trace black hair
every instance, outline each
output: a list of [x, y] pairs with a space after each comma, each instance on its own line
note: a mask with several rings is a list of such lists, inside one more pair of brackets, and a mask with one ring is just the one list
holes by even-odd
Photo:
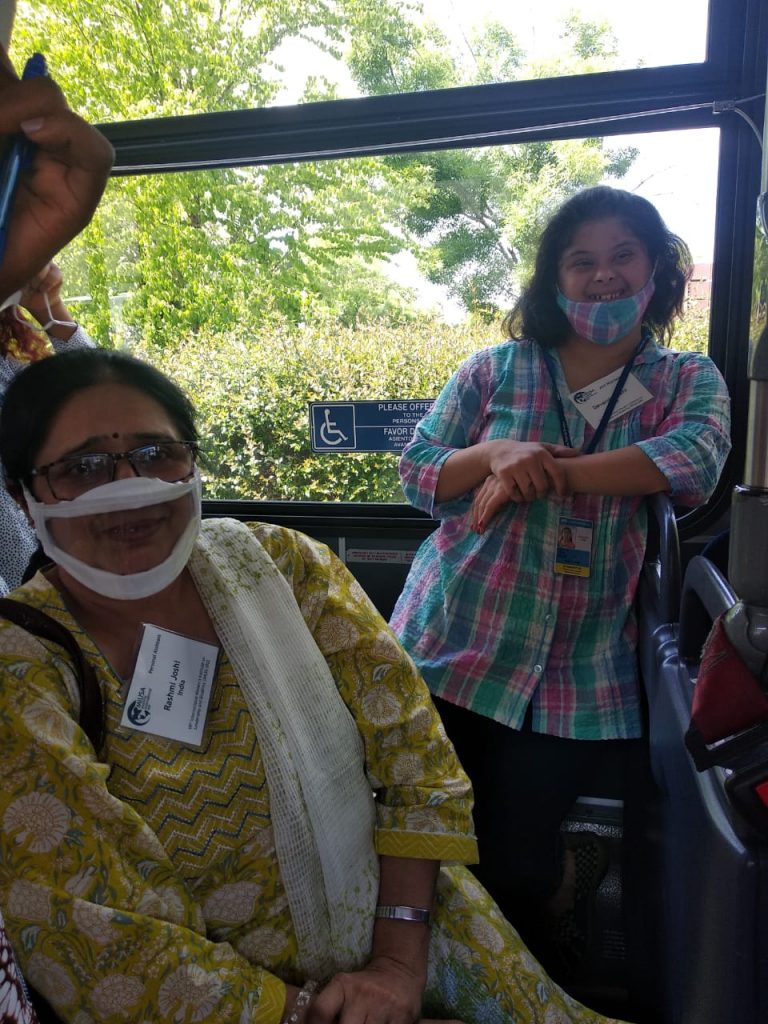
[[530, 337], [545, 347], [554, 347], [565, 342], [571, 331], [570, 323], [556, 301], [559, 261], [579, 227], [586, 222], [615, 218], [620, 219], [646, 247], [654, 272], [655, 290], [642, 322], [662, 341], [671, 335], [673, 322], [683, 311], [686, 285], [692, 270], [691, 254], [685, 242], [667, 228], [656, 208], [647, 200], [633, 193], [605, 186], [597, 186], [577, 192], [557, 210], [542, 233], [532, 276], [513, 308], [504, 319], [502, 329], [508, 338]]
[[30, 364], [12, 380], [6, 392], [0, 413], [0, 460], [4, 467], [9, 489], [17, 492], [19, 483], [30, 484], [30, 473], [48, 436], [52, 422], [64, 404], [80, 391], [99, 384], [114, 383], [135, 389], [160, 405], [178, 430], [183, 440], [196, 442], [198, 437], [193, 404], [177, 385], [153, 366], [123, 352], [96, 348], [80, 348], [45, 358]]

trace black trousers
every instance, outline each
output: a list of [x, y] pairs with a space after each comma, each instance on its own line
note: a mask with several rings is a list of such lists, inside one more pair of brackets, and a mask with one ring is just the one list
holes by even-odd
[[641, 740], [610, 740], [588, 741], [563, 739], [532, 732], [528, 716], [521, 730], [515, 730], [436, 697], [434, 701], [458, 756], [473, 785], [475, 797], [474, 817], [481, 863], [472, 869], [508, 918], [526, 937], [540, 918], [544, 902], [560, 887], [563, 869], [563, 847], [559, 827], [578, 795], [623, 796], [633, 754]]

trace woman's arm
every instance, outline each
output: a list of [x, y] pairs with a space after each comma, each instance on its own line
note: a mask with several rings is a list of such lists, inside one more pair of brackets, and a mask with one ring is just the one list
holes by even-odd
[[524, 442], [507, 439], [497, 439], [478, 443], [468, 448], [455, 451], [442, 464], [435, 493], [436, 502], [446, 501], [473, 490], [491, 475], [496, 477], [512, 501], [531, 500], [554, 494], [562, 497], [570, 492], [565, 465], [578, 453], [564, 445], [541, 442]]
[[[384, 1024], [411, 1024], [420, 1018], [423, 992], [426, 984], [429, 924], [410, 921], [377, 919], [375, 923], [371, 957], [363, 970], [336, 975], [315, 999], [311, 1009], [310, 1024], [330, 1024], [344, 1012], [353, 1020], [364, 1021], [374, 1007], [376, 1011], [376, 1018]], [[439, 861], [383, 856], [380, 862], [381, 873], [378, 905], [414, 907], [431, 911]]]
[[[609, 496], [642, 496], [662, 492], [669, 493], [675, 502], [693, 507], [708, 500], [716, 485], [730, 449], [729, 398], [725, 384], [711, 359], [699, 354], [687, 353], [671, 357], [679, 360], [674, 378], [675, 388], [664, 417], [652, 436], [621, 448], [586, 455], [574, 452], [565, 460], [559, 455], [566, 481], [566, 493], [582, 493]], [[478, 490], [473, 502], [472, 516], [473, 528], [482, 533], [499, 509], [510, 502], [508, 487], [492, 473]], [[535, 500], [539, 495], [530, 490], [514, 500]]]
[[496, 476], [506, 490], [509, 500], [530, 500], [552, 494], [564, 495], [566, 491], [565, 473], [558, 459], [570, 458], [572, 452], [567, 446], [537, 441], [520, 441], [509, 437], [481, 440], [487, 427], [487, 411], [500, 387], [509, 401], [525, 401], [527, 396], [511, 387], [506, 359], [508, 352], [500, 347], [478, 353], [465, 362], [447, 383], [431, 410], [416, 427], [413, 440], [403, 451], [399, 468], [401, 481], [407, 501], [432, 515], [435, 505], [468, 496], [491, 475]]
[[[348, 570], [326, 547], [301, 534], [264, 524], [253, 524], [256, 534], [289, 582], [306, 621], [335, 678], [340, 694], [355, 720], [364, 743], [367, 774], [376, 793], [376, 844], [381, 866], [379, 903], [430, 908], [440, 860], [476, 863], [477, 849], [471, 825], [471, 786], [454, 753], [424, 683], [415, 666]], [[312, 1003], [308, 1024], [329, 1024], [343, 1003], [389, 1008], [381, 1024], [410, 1024], [417, 1019], [424, 985], [429, 932], [426, 926], [411, 922], [376, 920], [371, 960], [362, 971], [339, 975]]]
[[579, 455], [562, 462], [569, 492], [613, 496], [649, 495], [670, 490], [670, 483], [650, 458], [636, 444], [612, 451], [594, 453], [590, 455]]
[[411, 659], [350, 572], [326, 546], [302, 534], [269, 524], [250, 524], [259, 539], [291, 586], [305, 620], [328, 664], [342, 698], [353, 717], [364, 743], [366, 771], [377, 796], [376, 849], [380, 855], [474, 863], [478, 854], [471, 819], [472, 788], [455, 755], [424, 682]]
[[675, 388], [664, 417], [651, 436], [624, 448], [580, 456], [565, 463], [564, 467], [570, 488], [575, 493], [587, 493], [612, 496], [645, 495], [666, 491], [680, 504], [694, 506], [707, 501], [715, 488], [730, 448], [730, 404], [726, 385], [714, 364], [708, 357], [695, 353], [677, 354], [678, 370], [675, 376]]
[[[421, 997], [426, 981], [427, 956], [429, 941], [429, 925], [410, 921], [377, 919], [374, 929], [373, 950], [370, 966], [385, 968], [389, 964], [399, 975], [414, 980], [414, 996], [418, 993], [416, 1009], [420, 1010]], [[380, 864], [379, 906], [408, 906], [432, 911], [435, 887], [439, 866], [439, 861], [403, 857], [381, 856]]]
[[[584, 493], [611, 496], [649, 495], [670, 490], [669, 481], [639, 447], [633, 445], [625, 448], [588, 455], [582, 455], [568, 448], [568, 458], [558, 457], [565, 483], [564, 489], [556, 492], [560, 495], [575, 493]], [[472, 530], [482, 535], [498, 512], [512, 501], [521, 502], [546, 497], [530, 488], [526, 490], [514, 489], [511, 496], [507, 487], [495, 474], [491, 474], [483, 483], [474, 498], [471, 513]]]
[[[416, 426], [412, 440], [402, 452], [399, 465], [399, 474], [406, 500], [415, 507], [432, 515], [435, 504], [463, 494], [474, 486], [473, 480], [482, 479], [487, 473], [482, 465], [474, 465], [484, 453], [472, 450], [481, 446], [473, 445], [481, 428], [487, 371], [478, 367], [482, 359], [480, 354], [466, 361], [447, 382], [431, 409]], [[460, 456], [444, 479], [446, 460], [451, 461]], [[444, 481], [441, 496], [437, 496], [441, 477]], [[450, 480], [455, 471], [456, 480]]]
[[677, 355], [678, 369], [675, 391], [663, 421], [652, 437], [635, 443], [668, 480], [670, 496], [677, 504], [694, 507], [707, 501], [716, 487], [731, 447], [730, 428], [730, 400], [725, 382], [711, 359], [698, 353], [681, 353]]

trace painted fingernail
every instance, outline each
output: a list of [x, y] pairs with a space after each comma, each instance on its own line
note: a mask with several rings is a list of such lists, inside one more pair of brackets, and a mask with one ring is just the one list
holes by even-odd
[[20, 127], [25, 134], [32, 134], [40, 130], [45, 122], [43, 117], [36, 118], [21, 122]]

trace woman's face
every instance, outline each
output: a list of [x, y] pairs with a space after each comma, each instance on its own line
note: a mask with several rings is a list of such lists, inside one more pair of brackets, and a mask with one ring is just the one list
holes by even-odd
[[559, 261], [558, 284], [563, 295], [570, 300], [582, 302], [612, 301], [628, 297], [639, 292], [651, 277], [652, 267], [646, 247], [620, 218], [607, 218], [583, 223], [574, 234], [569, 245], [564, 250]]
[[[63, 458], [91, 453], [120, 453], [160, 441], [185, 440], [161, 405], [135, 389], [118, 383], [106, 383], [89, 387], [75, 394], [54, 417], [45, 442], [35, 458], [35, 467], [46, 466]], [[48, 527], [57, 546], [93, 567], [121, 574], [130, 574], [152, 568], [168, 556], [189, 522], [192, 505], [189, 494], [180, 499], [133, 510], [49, 520]], [[33, 478], [32, 494], [39, 501], [49, 504], [58, 502], [44, 474]], [[116, 462], [114, 480], [136, 475], [126, 458]]]

